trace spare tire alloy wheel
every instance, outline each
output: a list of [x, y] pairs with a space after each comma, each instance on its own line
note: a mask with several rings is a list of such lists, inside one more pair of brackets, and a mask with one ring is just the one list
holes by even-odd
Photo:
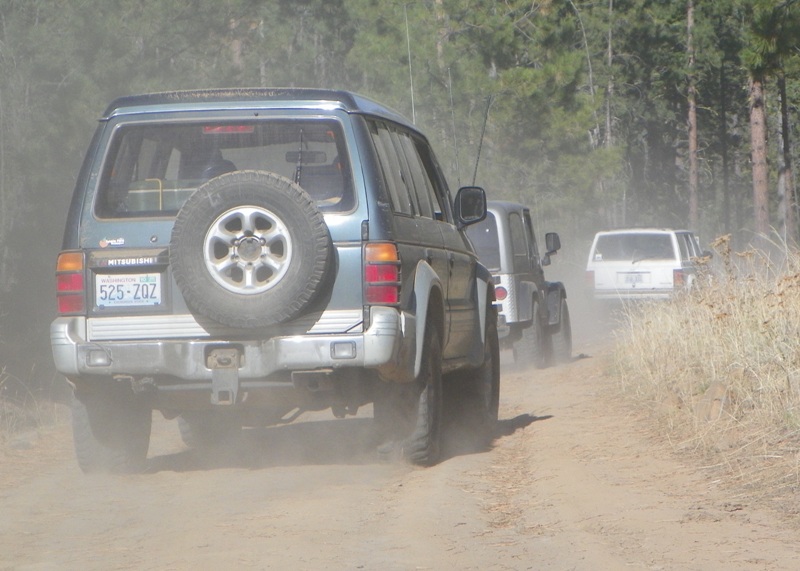
[[217, 283], [232, 293], [247, 295], [255, 295], [268, 290], [280, 282], [290, 267], [293, 251], [291, 234], [280, 218], [264, 208], [242, 206], [228, 210], [213, 221], [205, 237], [203, 254], [207, 270]]
[[294, 318], [314, 300], [325, 279], [332, 250], [330, 236], [322, 214], [305, 191], [290, 180], [274, 173], [259, 171], [236, 171], [215, 178], [202, 185], [186, 202], [177, 215], [171, 238], [170, 262], [175, 279], [189, 307], [197, 313], [216, 322], [233, 327], [256, 328], [278, 324]]

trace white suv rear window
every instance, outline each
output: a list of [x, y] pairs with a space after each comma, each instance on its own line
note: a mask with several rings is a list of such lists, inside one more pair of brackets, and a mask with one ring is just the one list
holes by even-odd
[[662, 233], [627, 233], [623, 234], [605, 234], [598, 237], [593, 256], [593, 261], [629, 261], [633, 262], [651, 259], [674, 260], [676, 256], [670, 234]]

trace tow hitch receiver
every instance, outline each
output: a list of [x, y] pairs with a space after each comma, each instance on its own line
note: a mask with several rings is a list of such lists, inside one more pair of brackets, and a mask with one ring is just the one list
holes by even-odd
[[207, 366], [212, 372], [212, 386], [211, 403], [217, 405], [231, 405], [236, 404], [239, 390], [239, 367], [240, 359], [238, 350], [234, 348], [220, 348], [210, 351], [207, 357]]

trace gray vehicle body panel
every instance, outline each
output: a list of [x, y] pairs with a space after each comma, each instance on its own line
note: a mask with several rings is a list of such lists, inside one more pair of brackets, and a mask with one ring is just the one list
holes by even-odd
[[[446, 195], [445, 222], [401, 217], [392, 211], [363, 117], [375, 117], [397, 124], [424, 141], [424, 136], [397, 113], [355, 94], [317, 90], [208, 90], [191, 94], [171, 93], [121, 98], [110, 105], [100, 123], [80, 172], [64, 237], [63, 249], [84, 251], [87, 259], [87, 315], [61, 316], [52, 321], [50, 335], [56, 368], [75, 383], [84, 378], [104, 379], [137, 377], [156, 387], [209, 388], [215, 374], [209, 363], [209, 352], [229, 346], [241, 352], [238, 380], [254, 390], [271, 388], [271, 375], [296, 371], [316, 371], [323, 375], [335, 369], [365, 369], [384, 381], [409, 382], [419, 374], [427, 314], [438, 310], [443, 320], [444, 372], [480, 365], [484, 353], [474, 349], [483, 345], [490, 275], [481, 267], [463, 234], [452, 222], [451, 197]], [[342, 213], [323, 213], [332, 241], [335, 272], [330, 290], [296, 319], [264, 330], [237, 330], [207, 322], [189, 311], [166, 261], [175, 216], [99, 219], [94, 204], [111, 137], [121, 125], [197, 121], [211, 117], [220, 121], [252, 120], [257, 115], [259, 120], [284, 117], [325, 118], [340, 123], [349, 155], [355, 198], [353, 209]], [[93, 305], [93, 275], [107, 271], [110, 263], [131, 272], [160, 272], [164, 286], [164, 307], [107, 311]], [[370, 306], [364, 301], [362, 247], [366, 241], [396, 241], [401, 256], [401, 300], [397, 307]], [[431, 308], [440, 298], [446, 307]]]

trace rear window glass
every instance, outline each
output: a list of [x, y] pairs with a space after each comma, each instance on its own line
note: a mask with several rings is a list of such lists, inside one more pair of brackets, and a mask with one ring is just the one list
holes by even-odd
[[100, 217], [129, 217], [163, 215], [174, 215], [192, 192], [209, 179], [231, 171], [255, 169], [274, 172], [296, 182], [305, 189], [323, 211], [350, 211], [354, 206], [353, 184], [348, 161], [342, 159], [348, 156], [340, 124], [332, 120], [281, 120], [238, 122], [171, 123], [154, 125], [139, 124], [120, 127], [114, 133], [95, 204], [95, 213]]
[[496, 223], [494, 215], [490, 212], [488, 212], [485, 219], [478, 223], [468, 226], [466, 230], [467, 234], [477, 253], [481, 262], [490, 270], [496, 270], [500, 269], [500, 263], [499, 242]]
[[593, 253], [593, 261], [630, 261], [634, 262], [642, 260], [655, 259], [673, 260], [676, 258], [670, 234], [661, 233], [632, 233], [628, 234], [605, 234], [599, 236]]

